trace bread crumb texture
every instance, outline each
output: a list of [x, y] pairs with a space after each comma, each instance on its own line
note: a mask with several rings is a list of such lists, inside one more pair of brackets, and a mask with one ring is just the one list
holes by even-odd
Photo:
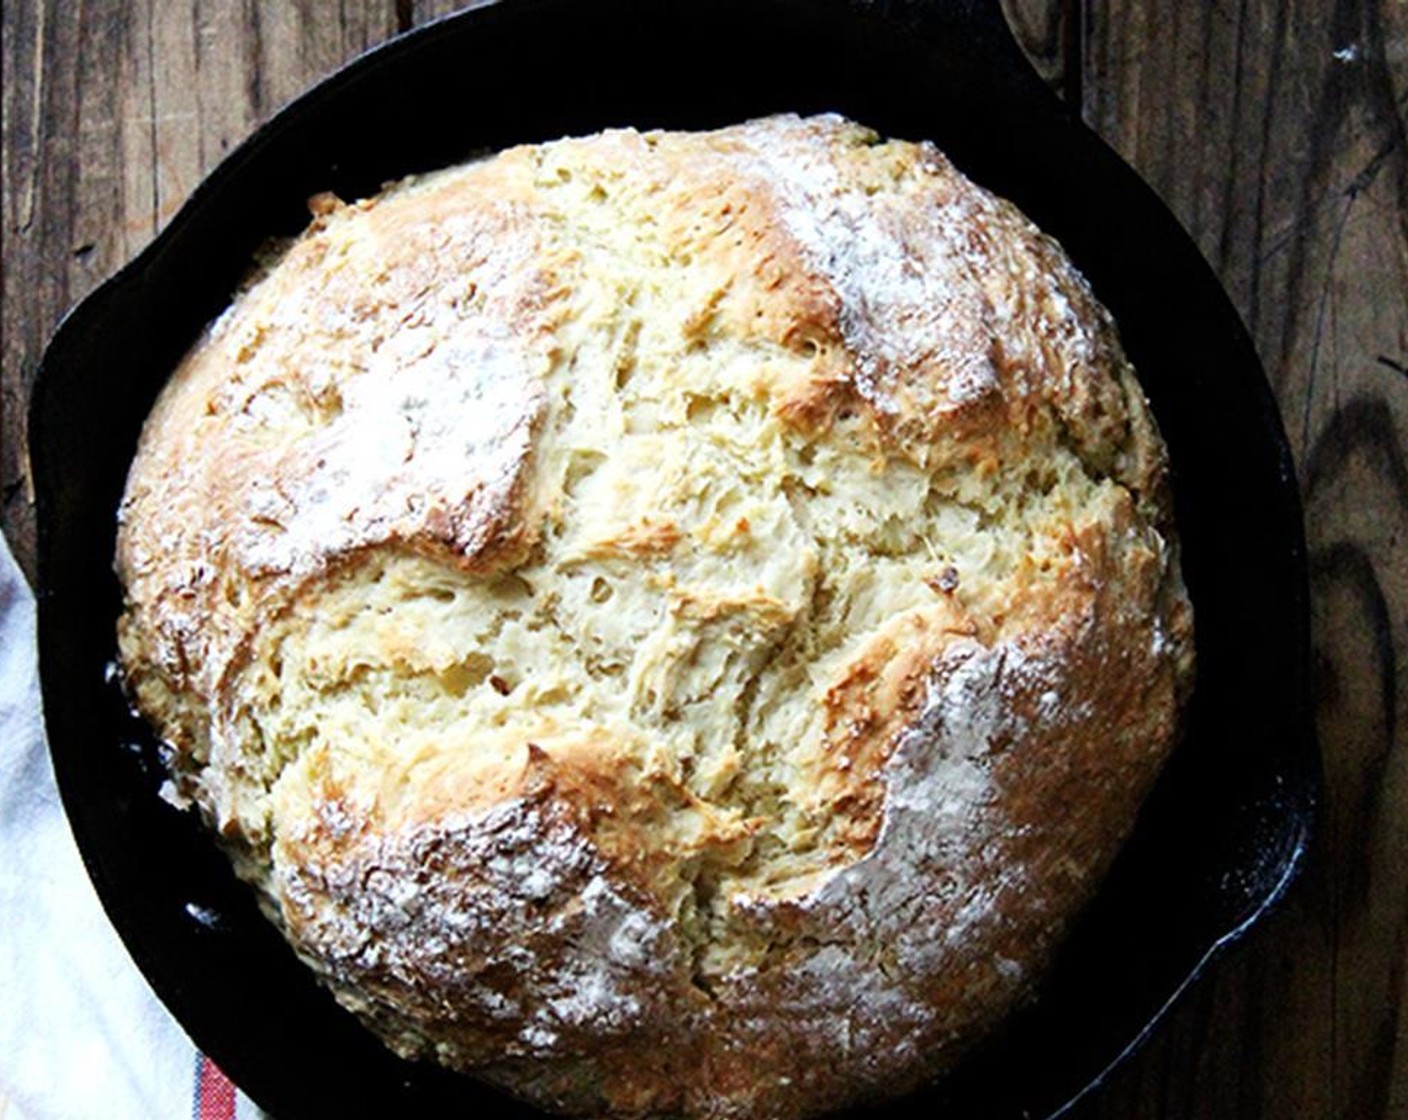
[[186, 357], [149, 419], [121, 509], [118, 567], [128, 597], [119, 639], [130, 687], [169, 747], [173, 796], [198, 804], [299, 954], [392, 1048], [486, 1077], [549, 1109], [610, 1116], [794, 1117], [896, 1093], [942, 1071], [1025, 995], [1114, 854], [1171, 744], [1192, 674], [1191, 613], [1177, 570], [1162, 446], [1110, 320], [1060, 249], [1011, 207], [968, 182], [931, 145], [884, 141], [841, 118], [783, 116], [702, 134], [615, 132], [519, 149], [405, 182], [351, 206], [321, 196], [310, 228], [257, 276]]

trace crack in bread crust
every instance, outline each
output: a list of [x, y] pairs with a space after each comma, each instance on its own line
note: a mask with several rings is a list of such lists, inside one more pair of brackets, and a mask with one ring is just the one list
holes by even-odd
[[350, 207], [322, 198], [313, 225], [258, 277], [184, 361], [149, 421], [123, 504], [117, 565], [129, 598], [119, 634], [129, 684], [170, 747], [175, 794], [199, 806], [304, 960], [396, 1050], [477, 1072], [546, 1107], [580, 1113], [794, 1117], [901, 1090], [947, 1067], [1027, 992], [1108, 865], [1173, 740], [1192, 674], [1191, 614], [1178, 573], [1162, 446], [1107, 315], [1053, 241], [957, 173], [932, 146], [886, 141], [836, 117], [779, 117], [705, 134], [615, 132], [526, 148], [404, 183]]

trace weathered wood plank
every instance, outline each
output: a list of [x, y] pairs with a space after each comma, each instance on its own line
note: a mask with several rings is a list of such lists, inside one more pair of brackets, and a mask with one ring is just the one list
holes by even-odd
[[1111, 1116], [1379, 1118], [1408, 1110], [1408, 1057], [1402, 1009], [1408, 945], [1408, 545], [1408, 307], [1408, 154], [1404, 141], [1408, 14], [1401, 3], [1360, 0], [1187, 4], [1174, 0], [1114, 0], [1086, 6], [1084, 108], [1087, 118], [1159, 190], [1216, 268], [1254, 335], [1281, 405], [1300, 469], [1311, 555], [1320, 732], [1328, 783], [1320, 850], [1293, 901], [1189, 1003], [1146, 1055], [1122, 1075], [1094, 1114]]
[[69, 302], [68, 274], [71, 269], [71, 215], [76, 202], [76, 176], [70, 173], [75, 161], [76, 120], [80, 91], [78, 66], [80, 25], [56, 20], [38, 5], [4, 5], [3, 10], [3, 122], [4, 144], [3, 163], [4, 265], [0, 278], [3, 288], [3, 437], [0, 441], [0, 496], [3, 500], [5, 530], [23, 564], [32, 563], [33, 521], [25, 466], [24, 423], [28, 381], [19, 371], [31, 365], [45, 331], [37, 323], [53, 324]]

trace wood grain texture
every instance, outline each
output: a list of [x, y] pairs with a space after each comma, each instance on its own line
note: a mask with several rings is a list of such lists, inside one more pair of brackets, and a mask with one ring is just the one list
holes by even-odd
[[1327, 790], [1320, 847], [1288, 906], [1204, 984], [1140, 1061], [1125, 1070], [1091, 1114], [1104, 1117], [1408, 1117], [1408, 1050], [1403, 1011], [1408, 938], [1408, 449], [1408, 165], [1404, 115], [1408, 78], [1408, 8], [1398, 0], [1248, 0], [1190, 4], [1177, 0], [1108, 0], [1087, 5], [1083, 51], [1085, 116], [1160, 192], [1215, 267], [1253, 334], [1279, 401], [1299, 466], [1310, 547], [1319, 731], [1326, 761]]
[[[1161, 192], [1215, 267], [1255, 337], [1297, 454], [1310, 542], [1320, 730], [1328, 782], [1322, 837], [1309, 872], [1282, 910], [1191, 994], [1162, 1033], [1082, 1113], [1111, 1120], [1356, 1120], [1408, 1116], [1408, 507], [1408, 3], [1383, 0], [1002, 0], [1011, 22], [1042, 75]], [[0, 382], [0, 477], [4, 533], [32, 572], [33, 534], [22, 439], [26, 393], [42, 344], [65, 309], [142, 248], [218, 158], [291, 96], [367, 46], [460, 6], [450, 0], [14, 0], [3, 5], [3, 377]]]

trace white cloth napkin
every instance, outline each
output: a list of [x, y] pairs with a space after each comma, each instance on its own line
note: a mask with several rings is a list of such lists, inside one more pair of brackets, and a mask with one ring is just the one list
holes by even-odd
[[37, 671], [34, 597], [0, 536], [0, 1115], [5, 1120], [242, 1120], [263, 1115], [202, 1056], [150, 990], [109, 923], [85, 872], [59, 801], [44, 734]]

